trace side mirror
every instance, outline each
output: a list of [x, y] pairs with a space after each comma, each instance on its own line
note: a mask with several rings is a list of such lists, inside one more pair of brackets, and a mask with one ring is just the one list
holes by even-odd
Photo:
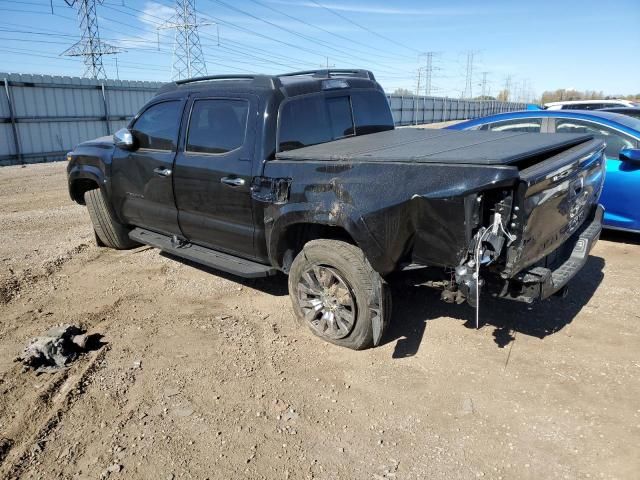
[[619, 153], [619, 157], [621, 161], [626, 162], [640, 167], [640, 149], [636, 148], [623, 148]]
[[124, 128], [117, 131], [113, 136], [114, 142], [116, 146], [122, 149], [127, 150], [133, 150], [135, 147], [135, 139], [133, 133], [126, 128]]

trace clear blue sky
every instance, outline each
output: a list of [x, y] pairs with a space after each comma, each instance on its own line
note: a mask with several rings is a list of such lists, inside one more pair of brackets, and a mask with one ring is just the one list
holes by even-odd
[[[516, 94], [538, 95], [544, 90], [562, 88], [601, 90], [608, 94], [640, 93], [640, 0], [540, 0], [536, 2], [440, 0], [436, 1], [328, 0], [195, 0], [200, 21], [218, 22], [201, 29], [201, 38], [210, 74], [234, 72], [266, 72], [271, 73], [319, 67], [327, 62], [334, 67], [362, 67], [372, 69], [388, 92], [400, 87], [415, 89], [421, 52], [434, 51], [433, 94], [459, 97], [465, 86], [467, 52], [474, 51], [473, 74], [473, 95], [481, 94], [482, 72], [487, 72], [487, 90], [494, 95], [504, 86], [506, 77], [511, 75], [511, 85]], [[62, 0], [53, 0], [53, 16], [49, 0], [0, 0], [0, 71], [76, 76], [84, 72], [80, 59], [58, 56], [80, 37], [75, 12]], [[121, 79], [168, 81], [171, 69], [172, 31], [155, 28], [172, 15], [173, 0], [106, 0], [98, 7], [99, 27], [102, 39], [127, 51], [118, 55], [118, 72]], [[110, 56], [103, 61], [109, 77], [116, 78], [115, 60]]]

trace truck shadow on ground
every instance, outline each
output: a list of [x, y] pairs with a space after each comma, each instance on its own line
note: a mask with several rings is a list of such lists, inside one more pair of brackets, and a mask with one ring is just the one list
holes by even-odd
[[[513, 342], [516, 333], [532, 336], [542, 339], [559, 331], [572, 322], [583, 307], [587, 304], [602, 281], [605, 262], [603, 258], [591, 256], [582, 270], [569, 285], [569, 292], [566, 298], [553, 297], [547, 300], [530, 305], [506, 300], [497, 300], [489, 297], [481, 298], [480, 309], [480, 328], [493, 328], [494, 341], [499, 348], [503, 348]], [[466, 328], [475, 328], [475, 310], [467, 304], [448, 304], [440, 300], [440, 290], [422, 285], [415, 285], [415, 273], [393, 279], [390, 283], [393, 291], [393, 316], [391, 325], [383, 340], [384, 344], [396, 341], [392, 358], [405, 358], [415, 355], [419, 350], [428, 322], [442, 318], [451, 318], [463, 320]]]
[[[514, 341], [516, 332], [542, 339], [560, 330], [570, 323], [591, 298], [603, 279], [603, 269], [605, 262], [603, 258], [591, 256], [581, 272], [570, 282], [568, 295], [565, 299], [556, 297], [531, 305], [505, 300], [496, 300], [489, 297], [481, 297], [480, 328], [493, 328], [494, 343], [501, 349]], [[395, 275], [390, 281], [393, 294], [393, 312], [391, 325], [383, 338], [382, 345], [396, 341], [392, 358], [405, 358], [415, 355], [419, 350], [428, 322], [444, 318], [452, 318], [464, 321], [464, 327], [475, 328], [475, 310], [468, 305], [447, 304], [440, 299], [440, 290], [418, 284], [422, 270]], [[166, 253], [161, 251], [161, 255], [202, 271], [274, 296], [288, 296], [287, 276], [281, 274], [268, 278], [246, 279]]]

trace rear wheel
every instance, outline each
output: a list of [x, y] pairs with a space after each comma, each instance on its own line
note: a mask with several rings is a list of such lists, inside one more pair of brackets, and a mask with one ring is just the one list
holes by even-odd
[[306, 325], [314, 334], [331, 343], [357, 350], [368, 348], [379, 344], [391, 316], [391, 296], [387, 285], [382, 278], [371, 266], [359, 248], [345, 242], [334, 240], [315, 240], [308, 243], [293, 261], [289, 274], [289, 291], [295, 315], [300, 323]]
[[85, 202], [93, 225], [98, 246], [104, 246], [116, 249], [128, 249], [139, 245], [128, 237], [129, 229], [117, 221], [110, 208], [106, 202], [100, 188], [86, 191], [84, 196]]

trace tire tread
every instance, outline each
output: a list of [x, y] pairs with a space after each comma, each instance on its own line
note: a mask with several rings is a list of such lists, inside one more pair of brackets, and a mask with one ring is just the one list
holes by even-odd
[[[293, 262], [290, 274], [297, 270], [297, 265], [301, 262], [310, 260], [306, 256], [312, 252], [329, 252], [342, 258], [352, 269], [352, 273], [357, 279], [367, 298], [371, 299], [381, 291], [380, 298], [376, 299], [384, 304], [381, 313], [383, 322], [382, 326], [383, 334], [388, 324], [391, 313], [391, 298], [388, 286], [379, 273], [375, 271], [360, 248], [352, 244], [338, 240], [319, 239], [307, 242], [303, 249]], [[325, 339], [332, 343], [352, 349], [359, 350], [370, 348], [374, 346], [372, 325], [368, 324], [365, 328], [358, 328], [358, 333], [355, 326], [351, 335], [342, 339], [334, 340]], [[300, 323], [306, 323], [300, 317], [296, 308], [295, 287], [290, 279], [289, 286], [290, 295], [294, 306], [294, 310]], [[360, 313], [357, 320], [361, 321]]]
[[105, 200], [100, 188], [88, 190], [85, 194], [85, 202], [97, 236], [103, 242], [105, 246], [116, 249], [128, 249], [138, 245], [128, 237], [129, 230], [117, 221]]

